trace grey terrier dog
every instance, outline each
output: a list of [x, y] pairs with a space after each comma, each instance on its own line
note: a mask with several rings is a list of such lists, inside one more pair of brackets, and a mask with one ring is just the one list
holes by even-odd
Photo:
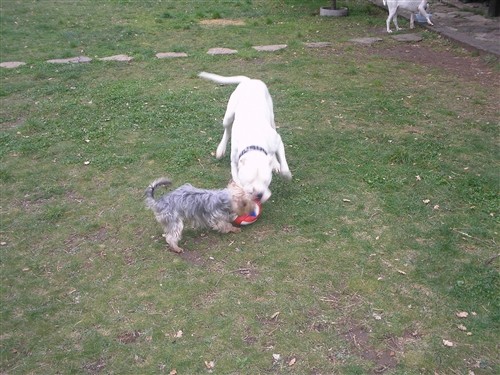
[[237, 216], [248, 214], [254, 210], [256, 205], [251, 196], [235, 183], [231, 181], [225, 189], [217, 190], [209, 190], [196, 188], [189, 184], [184, 185], [157, 199], [154, 198], [154, 192], [158, 187], [171, 185], [171, 180], [163, 177], [153, 181], [145, 191], [146, 205], [154, 212], [156, 219], [164, 228], [166, 242], [174, 252], [180, 253], [184, 250], [178, 246], [185, 223], [190, 225], [194, 228], [210, 228], [222, 233], [235, 232], [241, 232], [240, 228], [233, 226], [232, 223]]

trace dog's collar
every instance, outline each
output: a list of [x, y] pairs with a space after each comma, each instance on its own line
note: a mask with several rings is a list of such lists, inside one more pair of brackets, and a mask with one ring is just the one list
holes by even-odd
[[250, 151], [260, 151], [264, 153], [266, 155], [268, 155], [267, 151], [263, 148], [259, 146], [253, 145], [246, 147], [239, 155], [238, 159], [239, 159], [246, 153]]

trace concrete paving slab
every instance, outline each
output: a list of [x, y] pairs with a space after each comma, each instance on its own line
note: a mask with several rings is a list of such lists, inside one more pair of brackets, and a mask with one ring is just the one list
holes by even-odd
[[188, 54], [183, 52], [166, 52], [164, 53], [157, 53], [155, 56], [160, 59], [169, 58], [177, 58], [188, 57]]
[[123, 54], [118, 54], [120, 55], [115, 55], [107, 57], [100, 58], [97, 60], [104, 61], [119, 61], [128, 62], [133, 60], [133, 58], [127, 55]]
[[78, 56], [76, 57], [69, 58], [63, 59], [55, 59], [47, 60], [47, 63], [59, 64], [76, 63], [87, 63], [92, 61], [92, 59], [88, 57], [84, 56]]
[[27, 64], [24, 62], [17, 61], [13, 61], [11, 62], [4, 62], [0, 63], [0, 67], [10, 69], [16, 68]]
[[419, 42], [423, 40], [422, 36], [418, 34], [397, 34], [390, 36], [394, 39], [400, 42]]
[[233, 49], [216, 47], [217, 48], [212, 48], [207, 51], [207, 54], [214, 55], [222, 55], [235, 54], [239, 51]]
[[309, 48], [323, 48], [332, 46], [332, 43], [328, 42], [308, 42], [304, 43], [304, 45]]
[[287, 48], [287, 45], [285, 44], [280, 44], [276, 45], [267, 45], [255, 46], [251, 47], [258, 51], [270, 52], [274, 52], [279, 50]]
[[377, 42], [383, 41], [383, 39], [382, 38], [374, 37], [364, 37], [360, 38], [357, 38], [351, 39], [348, 41], [358, 44], [367, 45], [371, 45]]

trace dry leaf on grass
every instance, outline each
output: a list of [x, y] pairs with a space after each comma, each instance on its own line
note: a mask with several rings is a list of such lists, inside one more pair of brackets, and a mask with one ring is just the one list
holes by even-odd
[[453, 347], [454, 345], [454, 343], [448, 340], [443, 339], [443, 345], [444, 345], [448, 347]]
[[296, 359], [295, 357], [291, 359], [288, 364], [290, 367], [292, 366], [296, 363]]
[[467, 331], [467, 328], [463, 325], [461, 324], [457, 326], [458, 329], [462, 331]]
[[212, 370], [214, 368], [215, 364], [215, 362], [213, 361], [204, 361], [205, 366], [208, 370]]
[[457, 312], [456, 315], [458, 318], [467, 318], [469, 314], [467, 313], [469, 312], [461, 311], [463, 312]]

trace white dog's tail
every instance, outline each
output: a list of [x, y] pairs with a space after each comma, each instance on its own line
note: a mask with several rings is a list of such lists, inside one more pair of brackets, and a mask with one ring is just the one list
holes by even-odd
[[228, 77], [222, 76], [216, 74], [204, 72], [200, 72], [198, 76], [205, 79], [213, 81], [219, 84], [225, 85], [234, 84], [238, 84], [244, 81], [250, 80], [250, 78], [245, 76], [232, 76]]
[[155, 189], [161, 186], [167, 186], [171, 185], [171, 181], [167, 178], [162, 177], [157, 179], [150, 184], [144, 193], [146, 198], [145, 200], [146, 202], [146, 206], [151, 209], [153, 209], [156, 203], [156, 201], [154, 197], [154, 193]]

